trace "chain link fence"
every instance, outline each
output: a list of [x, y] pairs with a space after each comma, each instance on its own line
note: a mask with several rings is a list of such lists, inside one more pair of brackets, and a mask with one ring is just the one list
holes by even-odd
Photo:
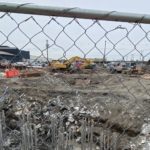
[[[102, 13], [93, 11], [87, 11], [72, 9], [63, 9], [63, 14], [61, 8], [55, 8], [53, 10], [44, 10], [48, 7], [33, 6], [29, 4], [13, 6], [10, 4], [2, 4], [0, 8], [0, 46], [1, 74], [6, 69], [10, 69], [15, 66], [20, 72], [20, 78], [7, 78], [1, 77], [0, 86], [0, 149], [29, 150], [127, 150], [150, 149], [150, 141], [149, 137], [150, 129], [149, 119], [150, 109], [150, 82], [149, 77], [150, 41], [149, 16], [111, 12]], [[81, 64], [85, 63], [86, 60], [88, 64], [85, 68], [80, 68]], [[69, 68], [62, 68], [69, 63]], [[53, 68], [53, 63], [59, 68]], [[16, 56], [15, 51], [19, 51]]]

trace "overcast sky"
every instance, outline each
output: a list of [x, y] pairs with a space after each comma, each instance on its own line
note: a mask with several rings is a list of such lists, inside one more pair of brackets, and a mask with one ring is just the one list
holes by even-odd
[[[58, 6], [67, 7], [77, 7], [81, 8], [101, 10], [114, 11], [128, 12], [139, 13], [143, 13], [150, 14], [150, 10], [149, 8], [150, 4], [150, 0], [123, 0], [125, 1], [117, 0], [4, 0], [0, 0], [0, 2], [18, 3], [19, 4], [25, 3], [29, 3], [41, 5]], [[20, 48], [24, 46], [24, 45], [28, 40], [19, 31], [15, 31], [12, 36], [10, 36], [11, 41], [15, 43], [16, 46]], [[2, 31], [8, 35], [11, 30], [17, 26], [13, 23], [10, 23], [10, 17], [6, 17], [0, 20], [1, 31]], [[37, 32], [41, 30], [36, 26], [36, 30], [34, 27], [35, 26], [32, 20], [29, 20], [27, 25], [26, 23], [21, 24], [21, 28], [31, 37]], [[133, 45], [126, 39], [119, 43], [117, 49], [122, 55], [126, 55], [128, 53], [133, 49]], [[76, 35], [79, 36], [82, 31], [74, 21], [65, 31], [75, 39]], [[108, 37], [115, 43], [120, 39], [123, 38], [127, 31], [118, 29], [120, 30], [114, 31], [109, 33]], [[62, 30], [54, 21], [49, 26], [45, 28], [45, 32], [54, 37]], [[126, 23], [102, 22], [102, 23], [108, 31], [120, 25], [130, 30], [134, 26]], [[102, 30], [95, 24], [88, 33], [95, 41], [99, 38], [104, 34]], [[86, 54], [93, 46], [87, 38], [84, 37], [79, 40], [78, 44], [82, 50], [83, 48]], [[138, 27], [135, 28], [130, 37], [135, 44], [144, 36], [143, 31]], [[66, 49], [72, 44], [69, 40], [65, 35], [61, 34], [60, 38], [57, 39], [57, 43]], [[138, 46], [140, 52], [144, 53], [145, 56], [149, 52], [150, 42], [144, 39]], [[37, 35], [33, 40], [42, 50], [44, 50], [46, 37], [43, 35]], [[60, 48], [54, 46], [51, 49], [55, 50], [50, 52], [50, 57], [55, 58], [60, 58], [63, 54], [63, 50]], [[75, 47], [66, 53], [68, 58], [74, 55], [81, 55], [82, 53]], [[38, 55], [36, 48], [31, 46], [30, 44], [23, 48], [31, 51], [32, 55]], [[88, 57], [102, 57], [102, 54], [95, 49], [94, 48]], [[43, 25], [50, 19], [47, 17], [35, 17], [39, 22], [39, 24]], [[12, 15], [19, 23], [26, 18], [26, 15]], [[134, 52], [127, 55], [128, 59], [131, 59], [133, 57], [137, 57], [139, 60], [140, 56], [138, 52]], [[112, 51], [108, 57], [116, 60], [116, 55], [120, 59], [118, 52]], [[91, 20], [80, 20], [81, 24], [84, 26], [91, 24]], [[99, 44], [99, 48], [104, 49], [104, 44], [107, 39], [103, 39]], [[58, 18], [58, 22], [64, 24], [72, 19], [65, 19], [63, 20]], [[107, 47], [107, 51], [111, 50], [112, 46], [108, 40]], [[144, 26], [145, 30], [149, 32], [149, 26]], [[15, 33], [18, 36], [14, 36]], [[50, 39], [49, 41], [50, 45], [51, 43]], [[149, 58], [149, 55], [146, 57]], [[40, 50], [39, 53], [40, 55]]]

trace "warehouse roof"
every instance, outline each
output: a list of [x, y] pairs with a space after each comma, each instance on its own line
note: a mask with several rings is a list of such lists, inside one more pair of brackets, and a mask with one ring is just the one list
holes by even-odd
[[12, 56], [15, 55], [8, 52], [0, 51], [0, 55], [8, 55]]

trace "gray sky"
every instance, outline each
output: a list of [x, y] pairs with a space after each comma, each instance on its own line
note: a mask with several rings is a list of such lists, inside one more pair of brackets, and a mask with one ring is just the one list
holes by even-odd
[[[22, 4], [23, 3], [31, 3], [41, 5], [57, 6], [68, 7], [77, 7], [89, 9], [95, 9], [100, 10], [128, 12], [139, 13], [143, 13], [150, 14], [149, 6], [150, 2], [147, 0], [123, 0], [125, 1], [117, 0], [6, 0], [4, 1], [0, 0], [0, 2], [6, 2]], [[119, 29], [111, 32], [114, 28], [121, 25], [129, 30], [133, 28], [133, 24], [124, 23], [116, 22], [118, 23], [102, 21], [101, 23], [109, 33], [108, 38], [112, 40], [113, 43], [115, 43], [125, 36], [126, 32], [125, 30]], [[29, 41], [19, 30], [15, 30], [9, 39], [13, 43], [20, 48], [25, 47], [23, 48], [30, 51], [32, 55], [39, 55], [42, 53], [36, 48], [30, 44], [24, 47], [25, 43]], [[108, 55], [108, 59], [121, 59], [121, 55], [125, 56], [127, 54], [135, 47], [130, 43], [128, 39], [125, 39], [119, 43], [116, 47], [120, 54], [114, 50]], [[20, 25], [21, 29], [30, 37], [31, 37], [41, 29], [35, 24], [32, 19], [29, 19], [28, 22], [25, 22]], [[102, 57], [101, 51], [103, 54], [104, 44], [106, 39], [107, 43], [107, 48], [106, 52], [108, 52], [112, 49], [113, 45], [105, 38], [104, 38], [99, 42], [98, 47], [101, 52], [94, 48], [86, 57]], [[7, 35], [17, 26], [10, 18], [6, 16], [6, 17], [0, 20], [0, 29]], [[66, 29], [67, 34], [71, 36], [75, 40], [83, 31], [74, 20]], [[45, 27], [45, 32], [49, 35], [54, 39], [62, 29], [54, 20], [50, 24]], [[88, 30], [88, 34], [95, 42], [104, 35], [104, 31], [96, 24]], [[76, 44], [86, 53], [93, 47], [93, 43], [90, 42], [87, 38], [83, 36]], [[137, 26], [132, 32], [130, 36], [131, 40], [135, 44], [145, 36], [144, 32]], [[72, 45], [72, 42], [62, 33], [57, 40], [57, 44], [66, 50]], [[42, 50], [45, 48], [45, 41], [47, 37], [41, 33], [36, 36], [36, 37], [32, 39], [35, 44]], [[138, 50], [145, 55], [149, 52], [150, 42], [145, 39], [140, 42], [137, 46]], [[54, 45], [49, 51], [49, 57], [54, 58], [60, 58], [64, 53], [62, 49]], [[68, 58], [75, 55], [79, 55], [82, 57], [83, 55], [80, 50], [73, 46], [66, 54], [67, 59]], [[50, 19], [49, 17], [35, 16], [36, 19], [41, 26], [44, 26]], [[31, 16], [27, 15], [11, 14], [11, 16], [18, 22], [20, 22]], [[135, 51], [127, 55], [126, 59], [130, 59], [134, 57], [136, 59], [140, 59], [140, 54]], [[56, 20], [63, 25], [67, 24], [67, 23], [73, 19], [70, 18], [57, 18]], [[92, 24], [92, 20], [78, 20], [85, 28]], [[150, 29], [148, 25], [143, 25], [143, 26], [147, 33]], [[149, 54], [146, 58], [147, 59], [149, 58]], [[51, 42], [49, 39], [49, 45]], [[46, 55], [45, 51], [43, 55]]]

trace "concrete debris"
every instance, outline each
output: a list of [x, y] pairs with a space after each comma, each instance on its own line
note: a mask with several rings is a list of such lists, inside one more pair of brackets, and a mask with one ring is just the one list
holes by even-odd
[[[118, 142], [116, 147], [122, 149], [125, 145], [129, 150], [133, 147], [138, 150], [138, 147], [145, 147], [147, 148], [149, 144], [149, 140], [150, 126], [147, 124], [142, 124], [146, 122], [143, 117], [143, 110], [140, 106], [144, 107], [146, 111], [150, 110], [148, 105], [149, 101], [147, 96], [143, 102], [140, 96], [140, 89], [134, 88], [130, 90], [138, 90], [136, 102], [131, 99], [129, 91], [126, 91], [126, 88], [118, 86], [118, 82], [124, 82], [127, 87], [130, 81], [133, 87], [140, 87], [132, 84], [134, 83], [130, 80], [122, 80], [114, 79], [117, 77], [107, 76], [103, 81], [104, 77], [97, 77], [96, 80], [100, 80], [101, 85], [97, 85], [98, 90], [85, 89], [81, 88], [81, 84], [88, 87], [93, 83], [94, 75], [93, 79], [85, 78], [75, 80], [76, 82], [71, 90], [70, 84], [65, 82], [69, 76], [65, 80], [58, 78], [59, 74], [52, 75], [46, 74], [39, 78], [28, 78], [18, 79], [14, 82], [8, 83], [13, 87], [9, 90], [9, 94], [5, 94], [7, 90], [2, 90], [2, 95], [0, 98], [2, 105], [1, 110], [5, 111], [5, 124], [3, 123], [4, 146], [8, 149], [21, 149], [21, 136], [23, 135], [25, 139], [29, 142], [28, 140], [36, 137], [36, 149], [42, 149], [43, 145], [45, 150], [50, 149], [55, 149], [55, 147], [45, 147], [49, 145], [55, 146], [57, 141], [59, 148], [57, 149], [63, 149], [62, 147], [65, 140], [73, 142], [77, 144], [86, 144], [87, 140], [91, 139], [95, 147], [92, 149], [104, 149], [104, 145], [108, 143], [103, 141], [103, 139], [107, 139], [110, 144]], [[103, 84], [105, 81], [109, 82], [109, 87], [112, 92], [109, 92]], [[60, 139], [60, 143], [55, 139]], [[13, 135], [17, 134], [17, 138]], [[139, 139], [135, 138], [139, 135]], [[132, 93], [137, 91], [131, 91]], [[100, 143], [102, 147], [99, 147]], [[138, 143], [135, 142], [137, 139]], [[72, 80], [72, 75], [70, 77]], [[115, 136], [113, 136], [115, 132]], [[122, 135], [119, 139], [117, 139]]]
[[130, 143], [130, 147], [133, 149], [140, 150], [149, 150], [150, 148], [150, 125], [148, 122], [147, 124], [143, 124], [142, 128], [141, 129], [141, 134], [136, 138], [134, 139], [136, 140], [132, 140], [134, 141]]
[[135, 140], [137, 142], [135, 142], [129, 145], [131, 145], [131, 148], [138, 150], [149, 150], [150, 148], [150, 137], [149, 136], [145, 136], [141, 135]]
[[[97, 107], [95, 106], [92, 108], [95, 110], [90, 110], [85, 106], [75, 106], [73, 107], [69, 105], [64, 104], [60, 96], [58, 96], [48, 101], [37, 101], [29, 95], [29, 99], [25, 99], [28, 98], [23, 96], [21, 101], [20, 101], [19, 105], [15, 105], [18, 103], [18, 100], [14, 101], [6, 101], [7, 110], [6, 113], [7, 118], [6, 119], [6, 124], [12, 131], [15, 130], [21, 135], [21, 131], [22, 125], [26, 124], [30, 119], [30, 122], [34, 123], [38, 134], [41, 138], [47, 136], [48, 132], [52, 129], [51, 126], [54, 123], [57, 128], [59, 124], [60, 123], [66, 130], [63, 132], [68, 134], [69, 130], [77, 136], [76, 141], [76, 142], [80, 143], [81, 141], [81, 137], [79, 133], [81, 132], [82, 119], [88, 116], [95, 117], [97, 117], [97, 110], [96, 112]], [[7, 147], [13, 148], [12, 144], [18, 144], [18, 147], [20, 142], [19, 139], [14, 139], [17, 137], [11, 137], [6, 140], [5, 145]], [[23, 118], [21, 117], [26, 118], [24, 121], [19, 119], [19, 118]], [[54, 122], [52, 123], [53, 118]], [[59, 121], [62, 120], [62, 122]]]
[[150, 124], [143, 124], [141, 131], [141, 134], [145, 135], [149, 135], [150, 133]]
[[[12, 91], [9, 98], [7, 98], [4, 105], [6, 117], [6, 125], [12, 130], [17, 130], [21, 134], [21, 130], [23, 124], [30, 122], [35, 125], [35, 128], [39, 137], [38, 142], [42, 138], [49, 136], [52, 136], [52, 131], [56, 128], [61, 129], [63, 126], [64, 130], [60, 132], [64, 134], [68, 134], [71, 132], [77, 138], [75, 139], [77, 143], [81, 143], [81, 131], [82, 133], [81, 127], [83, 124], [83, 120], [87, 120], [86, 131], [88, 135], [92, 130], [88, 128], [92, 125], [96, 126], [93, 129], [94, 133], [94, 137], [99, 139], [100, 134], [101, 132], [96, 128], [101, 126], [105, 126], [105, 123], [111, 126], [110, 122], [107, 119], [107, 114], [111, 115], [113, 110], [109, 109], [107, 112], [106, 108], [106, 104], [109, 103], [108, 99], [104, 99], [105, 96], [110, 96], [107, 94], [102, 94], [100, 98], [94, 100], [96, 100], [94, 105], [91, 105], [89, 99], [89, 105], [85, 106], [82, 101], [82, 97], [78, 91], [73, 96], [73, 94], [68, 98], [63, 95], [55, 95], [51, 98], [51, 93], [48, 92], [48, 97], [45, 97], [46, 99], [39, 98], [39, 95], [36, 97], [33, 94], [33, 89], [28, 96], [24, 90], [24, 92], [17, 89], [17, 93], [23, 93], [20, 98], [16, 93], [16, 91]], [[121, 129], [121, 125], [118, 125], [115, 122], [112, 122], [115, 128], [112, 129], [112, 133], [118, 130], [119, 135], [123, 129]], [[6, 145], [9, 145], [11, 149], [12, 139], [7, 141]], [[76, 106], [77, 98], [80, 99]], [[144, 128], [143, 132], [146, 132], [147, 129]], [[117, 108], [115, 104], [114, 109]], [[40, 96], [42, 96], [42, 93], [40, 93]], [[22, 120], [19, 118], [25, 118]], [[19, 143], [22, 141], [18, 141], [18, 145]], [[44, 92], [44, 97], [46, 94]], [[76, 101], [74, 101], [74, 96]], [[93, 102], [93, 98], [91, 101]]]
[[[81, 129], [82, 123], [85, 118], [89, 119], [91, 125], [92, 124], [97, 124], [98, 127], [101, 123], [100, 118], [101, 118], [101, 114], [99, 112], [99, 107], [98, 103], [91, 107], [90, 109], [84, 105], [77, 106], [73, 106], [69, 104], [68, 105], [64, 103], [60, 95], [54, 98], [47, 101], [42, 101], [37, 100], [33, 97], [29, 96], [29, 100], [27, 96], [22, 96], [22, 100], [19, 103], [19, 105], [15, 105], [19, 102], [17, 101], [11, 101], [10, 105], [8, 100], [7, 102], [6, 121], [7, 126], [12, 130], [16, 129], [19, 134], [21, 134], [20, 129], [21, 129], [23, 124], [28, 123], [28, 121], [34, 123], [35, 127], [40, 138], [36, 140], [40, 141], [39, 140], [44, 137], [51, 136], [52, 136], [50, 130], [54, 130], [53, 123], [54, 123], [56, 128], [59, 128], [64, 127], [64, 129], [63, 134], [67, 134], [71, 131], [72, 134], [76, 136], [76, 140], [77, 144], [82, 142], [81, 137], [81, 133], [83, 129]], [[17, 141], [14, 141], [13, 137], [10, 138], [13, 138], [5, 141], [7, 141], [5, 145], [10, 147], [11, 149], [12, 147], [12, 143], [16, 143]], [[99, 132], [98, 130], [94, 130], [95, 137], [99, 138]], [[90, 134], [90, 130], [86, 127], [86, 130], [87, 134]], [[21, 117], [26, 118], [23, 123], [19, 118], [23, 118]], [[18, 144], [21, 142], [22, 141], [18, 141]], [[61, 124], [61, 126], [58, 125]], [[98, 150], [98, 145], [97, 148]]]
[[71, 113], [68, 117], [68, 121], [72, 123], [73, 122], [75, 121], [72, 114]]

